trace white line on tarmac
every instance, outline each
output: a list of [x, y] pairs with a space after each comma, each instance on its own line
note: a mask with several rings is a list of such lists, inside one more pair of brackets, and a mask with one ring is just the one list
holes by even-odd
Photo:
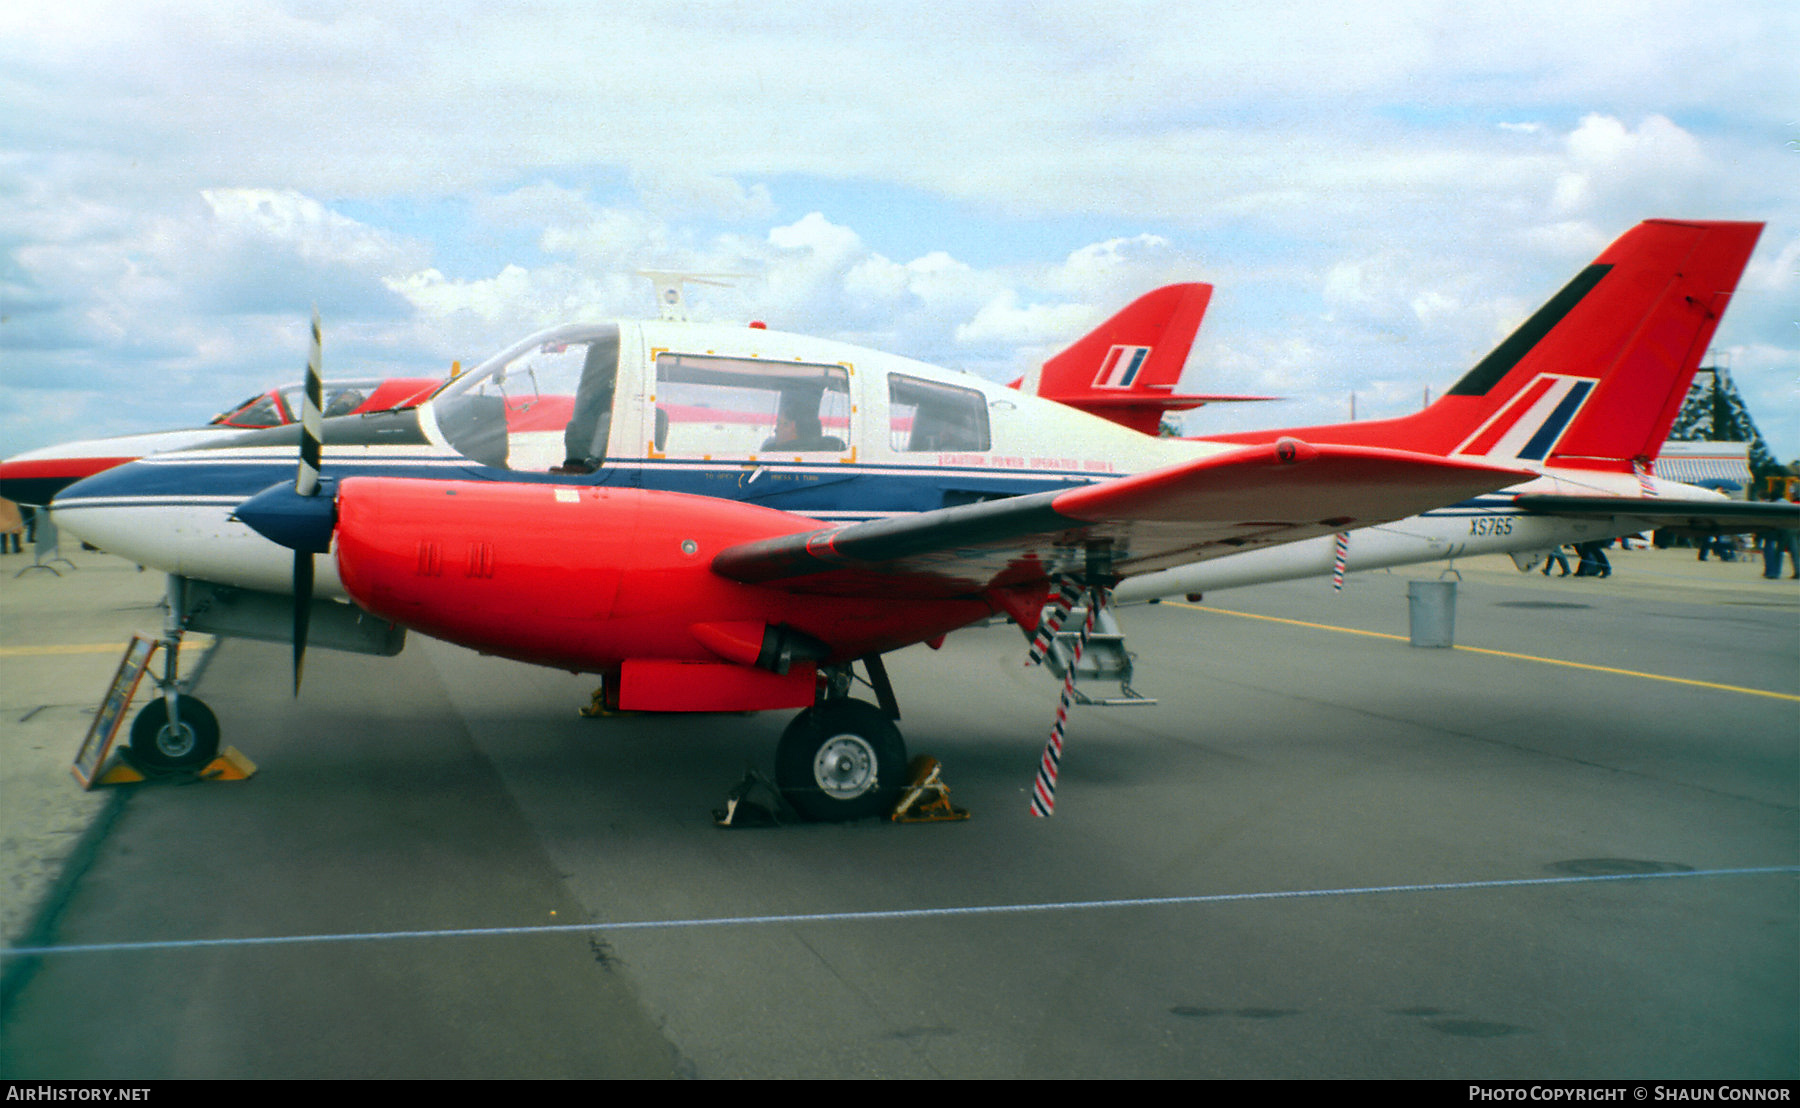
[[0, 959], [57, 955], [184, 950], [342, 942], [366, 942], [417, 939], [547, 935], [552, 934], [788, 924], [917, 920], [952, 917], [1236, 903], [1291, 899], [1478, 890], [1588, 884], [1604, 882], [1800, 874], [1800, 865], [1628, 874], [1618, 874], [1239, 893], [1022, 904], [798, 914], [499, 927], [78, 944], [0, 950]]

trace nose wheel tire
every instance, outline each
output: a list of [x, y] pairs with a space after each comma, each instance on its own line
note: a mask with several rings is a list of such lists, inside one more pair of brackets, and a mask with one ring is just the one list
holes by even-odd
[[877, 708], [859, 700], [829, 700], [799, 714], [784, 732], [777, 753], [777, 782], [788, 802], [810, 819], [821, 821], [844, 821], [884, 814], [892, 809], [903, 785], [906, 762], [904, 742], [894, 724]]
[[148, 703], [132, 723], [129, 751], [132, 761], [144, 769], [164, 770], [202, 767], [216, 758], [219, 742], [219, 726], [213, 712], [200, 700], [190, 697], [180, 697], [176, 724], [170, 724], [167, 702], [159, 696]]

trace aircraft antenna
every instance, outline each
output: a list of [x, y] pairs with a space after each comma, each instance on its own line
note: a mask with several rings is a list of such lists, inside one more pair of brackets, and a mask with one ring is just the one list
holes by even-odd
[[689, 316], [683, 287], [688, 284], [697, 284], [731, 288], [733, 280], [749, 278], [751, 274], [731, 273], [696, 273], [681, 271], [660, 271], [638, 271], [638, 275], [650, 279], [655, 287], [661, 318], [666, 321], [689, 321]]

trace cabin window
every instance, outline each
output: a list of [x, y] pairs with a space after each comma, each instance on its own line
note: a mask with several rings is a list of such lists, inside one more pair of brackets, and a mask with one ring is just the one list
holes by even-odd
[[851, 440], [849, 374], [844, 366], [665, 352], [656, 357], [657, 446], [664, 454], [689, 457], [738, 457], [847, 452]]
[[985, 394], [977, 390], [890, 373], [890, 446], [899, 452], [987, 451], [992, 447]]

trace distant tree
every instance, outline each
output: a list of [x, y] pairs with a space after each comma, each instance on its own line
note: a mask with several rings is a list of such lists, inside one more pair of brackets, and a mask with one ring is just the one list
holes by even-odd
[[1702, 367], [1696, 374], [1682, 408], [1670, 429], [1669, 440], [1676, 441], [1748, 442], [1750, 446], [1750, 470], [1758, 482], [1783, 470], [1768, 447], [1725, 367]]

